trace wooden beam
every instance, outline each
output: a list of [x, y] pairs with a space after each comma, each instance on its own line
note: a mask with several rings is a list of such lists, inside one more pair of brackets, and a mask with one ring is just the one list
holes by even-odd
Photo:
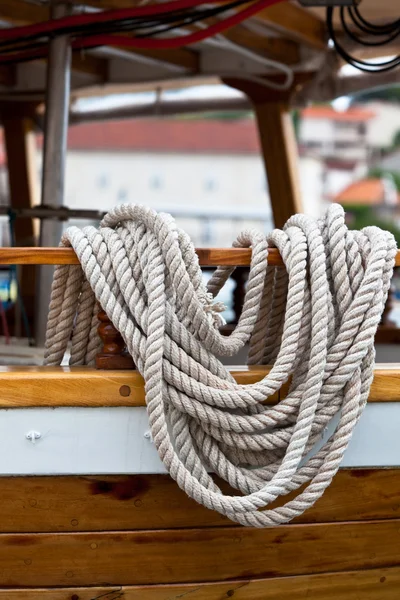
[[275, 227], [282, 228], [288, 219], [293, 215], [302, 211], [302, 205], [297, 161], [298, 153], [291, 113], [287, 105], [279, 103], [264, 103], [255, 102], [254, 105], [267, 179]]
[[[2, 111], [2, 121], [3, 125], [6, 151], [11, 208], [29, 208], [38, 203], [39, 186], [38, 175], [38, 167], [36, 157], [36, 144], [34, 133], [33, 122], [29, 119], [21, 117], [13, 113], [12, 108], [8, 106], [8, 110]], [[18, 274], [20, 285], [21, 298], [29, 320], [33, 323], [35, 300], [36, 270], [35, 266], [24, 266]], [[34, 246], [36, 242], [37, 229], [32, 218], [19, 218], [12, 223], [15, 238], [14, 243], [20, 246]], [[19, 331], [19, 320], [15, 311], [15, 325], [14, 334]]]
[[35, 23], [47, 20], [49, 19], [49, 10], [44, 4], [27, 2], [19, 0], [20, 1], [10, 0], [2, 0], [0, 7], [0, 18], [11, 23], [19, 26], [30, 22]]
[[[2, 392], [0, 399], [0, 408], [27, 407], [106, 407], [125, 406], [138, 407], [145, 406], [144, 382], [139, 372], [132, 370], [100, 370], [87, 367], [4, 367], [0, 368], [0, 388]], [[369, 397], [369, 402], [400, 402], [400, 368], [393, 367], [387, 369], [377, 366]], [[255, 366], [232, 369], [231, 372], [237, 382], [246, 385], [258, 382], [269, 373], [270, 367]], [[287, 392], [287, 386], [284, 386], [279, 395], [275, 394], [265, 401], [269, 404], [275, 404], [279, 398], [284, 398]]]
[[[164, 528], [232, 527], [232, 522], [218, 513], [207, 509], [191, 499], [181, 490], [169, 475], [141, 475], [124, 476], [47, 476], [1, 477], [2, 493], [0, 497], [0, 533], [24, 533], [55, 532], [149, 530]], [[340, 469], [327, 490], [317, 503], [293, 522], [297, 523], [315, 523], [372, 520], [386, 520], [400, 517], [400, 469]], [[217, 478], [217, 484], [227, 494], [233, 493], [228, 484]], [[286, 503], [292, 495], [280, 499], [276, 505]]]
[[138, 61], [142, 57], [146, 59], [150, 59], [158, 64], [171, 65], [182, 68], [194, 73], [198, 71], [199, 65], [199, 55], [195, 51], [184, 48], [157, 50], [159, 49], [129, 49], [124, 46], [119, 49], [128, 55], [136, 56]]
[[323, 49], [327, 48], [327, 37], [326, 28], [324, 22], [309, 11], [290, 2], [285, 2], [262, 10], [256, 15], [255, 19], [282, 35], [286, 39], [297, 41], [314, 48]]
[[201, 582], [218, 582], [234, 579], [273, 578], [329, 572], [342, 572], [398, 566], [400, 562], [400, 519], [383, 521], [342, 522], [325, 524], [287, 525], [277, 528], [259, 529], [240, 527], [197, 528], [143, 531], [121, 531], [88, 533], [0, 534], [0, 587], [82, 586], [121, 585], [142, 585]]
[[[2, 114], [10, 189], [10, 203], [12, 208], [30, 208], [37, 204], [39, 188], [38, 183], [36, 153], [36, 146], [33, 123], [29, 119], [25, 119], [18, 115], [14, 115], [10, 105], [7, 109], [3, 109]], [[25, 246], [33, 246], [35, 242], [35, 232], [32, 218], [19, 218], [15, 223], [15, 240], [18, 245]]]
[[[3, 248], [0, 248], [0, 264], [37, 265], [56, 265], [67, 264], [74, 265], [79, 264], [79, 260], [72, 248], [47, 248], [43, 247], [29, 248]], [[196, 251], [201, 266], [217, 266], [221, 265], [232, 266], [250, 266], [251, 256], [251, 249], [223, 248], [197, 248]], [[283, 266], [283, 262], [281, 256], [276, 248], [269, 248], [268, 263], [273, 266]], [[400, 252], [398, 250], [395, 261], [395, 266], [400, 266]]]
[[[79, 260], [72, 248], [0, 248], [0, 264], [47, 264], [51, 265], [64, 264], [79, 264]], [[221, 249], [215, 248], [205, 249], [201, 248], [196, 250], [201, 266], [208, 266], [229, 265], [244, 266], [250, 266], [251, 250], [247, 249], [235, 249], [231, 248]], [[282, 260], [277, 249], [271, 248], [269, 254], [269, 264], [274, 265], [283, 265]]]
[[267, 37], [254, 33], [245, 27], [241, 25], [228, 30], [224, 33], [224, 37], [233, 42], [258, 53], [262, 56], [271, 58], [289, 65], [297, 64], [300, 60], [300, 49], [298, 44], [292, 41], [277, 37]]
[[0, 600], [117, 600], [122, 598], [126, 600], [179, 600], [187, 597], [191, 600], [206, 600], [227, 599], [233, 596], [234, 600], [285, 600], [289, 597], [299, 600], [361, 600], [393, 600], [397, 598], [400, 585], [400, 567], [395, 567], [343, 572], [269, 579], [247, 578], [214, 583], [206, 583], [138, 586], [78, 587], [58, 588], [0, 589]]
[[16, 76], [16, 72], [15, 65], [1, 65], [0, 68], [0, 85], [7, 86], [12, 86], [16, 84], [17, 77]]

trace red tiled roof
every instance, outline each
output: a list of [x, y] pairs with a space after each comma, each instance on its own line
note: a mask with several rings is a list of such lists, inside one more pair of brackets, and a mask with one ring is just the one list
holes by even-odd
[[235, 153], [258, 153], [260, 149], [259, 141], [255, 122], [251, 119], [247, 119], [231, 121], [211, 120], [142, 119], [88, 123], [70, 127], [68, 137], [68, 148], [72, 150], [92, 150], [139, 151], [196, 152]]
[[327, 119], [337, 121], [346, 121], [350, 122], [359, 121], [365, 122], [373, 118], [376, 114], [372, 111], [361, 107], [353, 106], [345, 111], [336, 111], [332, 106], [326, 105], [321, 106], [313, 106], [305, 108], [301, 111], [301, 115], [303, 118], [318, 119]]
[[[334, 201], [344, 204], [357, 205], [378, 205], [384, 203], [385, 199], [385, 190], [383, 181], [378, 178], [366, 178], [351, 184], [339, 193], [334, 199]], [[400, 202], [400, 198], [398, 198], [398, 202]]]

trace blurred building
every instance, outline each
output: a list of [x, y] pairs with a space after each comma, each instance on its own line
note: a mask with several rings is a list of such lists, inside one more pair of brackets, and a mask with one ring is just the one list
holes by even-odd
[[[300, 148], [311, 150], [323, 161], [324, 182], [323, 187], [323, 196], [327, 199], [335, 199], [343, 191], [356, 181], [365, 179], [370, 169], [380, 165], [382, 158], [390, 152], [400, 131], [400, 105], [380, 101], [358, 106], [354, 104], [344, 111], [338, 111], [329, 105], [308, 107], [302, 111], [299, 129], [299, 142]], [[387, 197], [390, 196], [391, 184], [387, 182]]]

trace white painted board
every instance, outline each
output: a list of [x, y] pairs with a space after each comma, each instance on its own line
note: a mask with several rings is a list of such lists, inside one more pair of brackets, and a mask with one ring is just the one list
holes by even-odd
[[[148, 435], [148, 422], [145, 408], [64, 408], [0, 409], [0, 475], [89, 474], [110, 474], [161, 473], [165, 470]], [[400, 403], [369, 403], [357, 427], [345, 456], [342, 466], [351, 467], [387, 467], [400, 466]], [[40, 438], [33, 443], [25, 437], [32, 432], [40, 433]]]

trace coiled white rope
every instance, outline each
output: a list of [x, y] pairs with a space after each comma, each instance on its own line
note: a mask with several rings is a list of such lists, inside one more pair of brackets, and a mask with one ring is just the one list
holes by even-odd
[[[233, 245], [253, 250], [244, 307], [237, 326], [229, 338], [219, 334], [217, 313], [209, 306], [233, 270], [229, 267], [219, 267], [205, 288], [193, 244], [169, 215], [160, 214], [141, 206], [120, 205], [108, 214], [98, 229], [69, 227], [60, 244], [73, 247], [82, 266], [59, 266], [55, 272], [49, 313], [45, 363], [52, 366], [60, 364], [72, 332], [71, 365], [92, 364], [100, 344], [97, 334], [96, 299], [124, 338], [126, 345], [145, 381], [146, 400], [152, 437], [165, 468], [190, 497], [242, 524], [261, 528], [287, 522], [304, 512], [321, 496], [337, 471], [353, 431], [367, 400], [374, 367], [374, 337], [388, 294], [397, 246], [392, 235], [373, 226], [354, 233], [345, 226], [343, 208], [332, 204], [323, 220], [317, 221], [303, 215], [293, 216], [282, 230], [274, 230], [267, 238], [254, 231], [244, 231]], [[249, 363], [274, 365], [263, 381], [250, 385], [238, 385], [216, 356], [233, 356], [249, 342]], [[307, 457], [335, 414], [340, 414], [336, 430], [315, 454]], [[273, 407], [263, 402], [291, 378], [288, 396]], [[287, 270], [268, 266], [268, 245], [278, 247]], [[243, 495], [223, 495], [209, 470], [220, 476]], [[298, 489], [295, 498], [274, 509], [266, 508], [277, 498]]]

